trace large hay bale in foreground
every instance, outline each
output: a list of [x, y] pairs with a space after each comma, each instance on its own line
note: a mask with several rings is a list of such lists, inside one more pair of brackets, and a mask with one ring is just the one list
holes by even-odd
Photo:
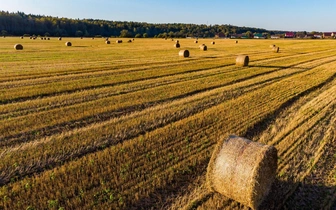
[[66, 41], [65, 46], [72, 46], [72, 43], [71, 42], [67, 42]]
[[236, 59], [236, 64], [237, 66], [241, 66], [243, 67], [248, 66], [249, 62], [249, 56], [245, 55], [238, 55]]
[[188, 50], [180, 50], [179, 52], [179, 56], [184, 57], [189, 57], [190, 54]]
[[177, 43], [173, 46], [176, 48], [180, 48], [180, 45], [181, 44]]
[[116, 40], [116, 43], [122, 43], [122, 40]]
[[110, 44], [110, 41], [108, 40], [105, 41], [106, 44]]
[[15, 44], [14, 47], [14, 49], [19, 50], [23, 50], [23, 46], [20, 44]]
[[278, 53], [279, 51], [279, 47], [276, 47], [276, 46], [272, 48], [273, 52]]
[[272, 146], [266, 145], [240, 137], [231, 135], [227, 138], [221, 138], [217, 144], [208, 166], [206, 178], [207, 184], [211, 191], [214, 191], [239, 202], [256, 210], [267, 194], [268, 194], [276, 174], [277, 164], [277, 150]]
[[204, 44], [203, 44], [199, 46], [200, 50], [205, 51], [207, 51], [207, 46]]

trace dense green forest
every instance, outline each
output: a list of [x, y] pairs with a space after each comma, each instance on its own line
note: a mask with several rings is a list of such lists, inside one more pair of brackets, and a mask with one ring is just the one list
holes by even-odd
[[134, 37], [138, 38], [143, 37], [155, 37], [159, 38], [172, 37], [214, 37], [216, 34], [221, 33], [227, 36], [234, 34], [247, 33], [248, 34], [259, 33], [263, 33], [267, 35], [271, 35], [275, 33], [279, 33], [279, 31], [269, 31], [259, 28], [245, 27], [241, 27], [229, 25], [203, 25], [177, 23], [157, 24], [142, 22], [134, 22], [112, 21], [92, 19], [75, 19], [63, 18], [40, 15], [27, 14], [20, 12], [11, 13], [6, 11], [0, 11], [0, 32], [2, 36], [10, 35], [17, 36], [27, 35], [44, 36], [55, 36], [88, 37], [92, 36], [115, 37]]

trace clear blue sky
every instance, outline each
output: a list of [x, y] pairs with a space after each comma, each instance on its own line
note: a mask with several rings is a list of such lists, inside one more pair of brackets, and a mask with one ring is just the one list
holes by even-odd
[[13, 12], [20, 11], [27, 13], [80, 19], [87, 18], [121, 21], [129, 21], [155, 23], [184, 23], [207, 24], [229, 24], [239, 26], [245, 26], [262, 28], [270, 30], [307, 31], [319, 31], [323, 32], [332, 31], [336, 31], [336, 0], [228, 0], [192, 0], [188, 1], [178, 0], [0, 0], [0, 10]]

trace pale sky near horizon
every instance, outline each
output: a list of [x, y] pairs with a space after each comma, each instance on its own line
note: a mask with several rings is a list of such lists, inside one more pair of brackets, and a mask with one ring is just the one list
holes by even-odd
[[0, 0], [0, 10], [12, 12], [20, 11], [28, 14], [32, 14], [72, 18], [79, 19], [87, 18], [111, 20], [116, 21], [127, 21], [157, 23], [183, 23], [206, 24], [228, 24], [239, 26], [262, 28], [269, 30], [300, 31], [305, 31], [309, 32], [314, 31], [326, 32], [336, 31], [336, 20], [335, 16], [336, 0], [326, 0], [322, 1], [314, 0], [261, 0], [257, 1], [247, 0], [213, 0], [207, 1], [195, 0], [191, 1], [171, 0], [68, 0]]

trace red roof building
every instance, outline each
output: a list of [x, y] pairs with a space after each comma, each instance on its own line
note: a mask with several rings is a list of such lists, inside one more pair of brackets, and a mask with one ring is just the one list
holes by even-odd
[[295, 37], [295, 33], [293, 32], [286, 32], [285, 34], [285, 38], [294, 38]]

